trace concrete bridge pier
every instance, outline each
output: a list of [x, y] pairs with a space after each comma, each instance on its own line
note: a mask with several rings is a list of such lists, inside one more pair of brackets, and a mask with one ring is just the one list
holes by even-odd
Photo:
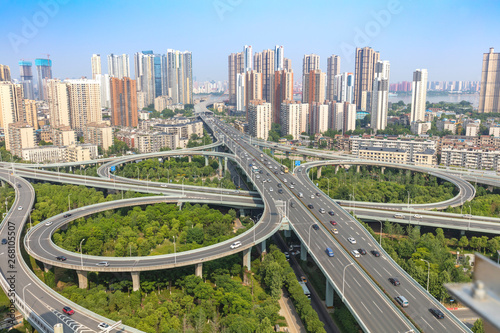
[[228, 169], [228, 158], [226, 157], [224, 157], [224, 169], [227, 173]]
[[245, 210], [242, 208], [240, 208], [240, 217], [245, 217]]
[[209, 160], [207, 156], [205, 156], [205, 166], [208, 166], [209, 164]]
[[335, 173], [336, 175], [339, 169], [339, 165], [338, 164], [335, 168]]
[[45, 263], [43, 263], [44, 269], [45, 272], [49, 272], [50, 270], [51, 268], [52, 270], [52, 265]]
[[288, 159], [290, 155], [290, 154], [287, 150], [285, 153], [286, 158]]
[[287, 238], [291, 237], [291, 230], [284, 230], [284, 236]]
[[202, 278], [203, 264], [201, 263], [199, 263], [195, 265], [195, 275], [201, 278]]
[[219, 177], [222, 177], [223, 173], [222, 157], [219, 157], [218, 162], [219, 160], [219, 167], [218, 169], [219, 173]]
[[133, 285], [133, 291], [137, 291], [140, 290], [140, 272], [131, 272], [132, 279]]
[[79, 288], [83, 289], [87, 289], [88, 287], [87, 271], [85, 271], [77, 270], [77, 272]]
[[326, 281], [326, 292], [325, 299], [326, 307], [328, 308], [332, 308], [334, 305], [334, 289], [331, 283], [327, 280]]
[[188, 162], [191, 163], [192, 161], [192, 156], [190, 155], [188, 155]]
[[360, 171], [360, 165], [358, 165], [357, 168], [357, 173], [361, 172]]
[[306, 261], [307, 259], [307, 246], [306, 248], [305, 244], [301, 243], [300, 258], [302, 261]]
[[317, 169], [317, 179], [321, 178], [322, 172], [322, 166], [318, 166]]
[[382, 167], [381, 169], [381, 173], [384, 174], [386, 167]]
[[72, 166], [69, 166], [69, 171], [71, 174], [72, 170]]
[[181, 209], [182, 211], [182, 207], [183, 203], [182, 202], [178, 202], [177, 205], [180, 211]]
[[261, 242], [261, 250], [262, 254], [268, 253], [267, 252], [266, 240], [265, 240]]
[[303, 155], [303, 160], [306, 161], [307, 161], [307, 155]]
[[243, 266], [246, 267], [247, 270], [250, 270], [251, 268], [251, 247], [243, 251]]

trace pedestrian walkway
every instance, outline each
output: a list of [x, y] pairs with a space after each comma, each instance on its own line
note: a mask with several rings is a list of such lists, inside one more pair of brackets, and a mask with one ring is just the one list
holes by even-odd
[[286, 295], [282, 291], [282, 295], [279, 301], [280, 309], [279, 314], [284, 317], [287, 323], [288, 327], [288, 333], [305, 333], [307, 332], [301, 320], [294, 307], [291, 299]]

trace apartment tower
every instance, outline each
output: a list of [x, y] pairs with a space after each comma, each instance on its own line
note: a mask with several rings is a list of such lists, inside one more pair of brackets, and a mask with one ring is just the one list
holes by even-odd
[[126, 77], [122, 79], [111, 78], [110, 84], [111, 106], [111, 124], [114, 126], [137, 127], [138, 123], [137, 95], [136, 81]]
[[237, 75], [243, 73], [244, 65], [244, 59], [243, 52], [238, 53], [233, 53], [228, 56], [228, 81], [229, 103], [236, 106], [237, 102]]
[[375, 76], [373, 80], [373, 84], [371, 94], [371, 128], [376, 131], [385, 129], [387, 125], [388, 109], [389, 78], [390, 76], [390, 65], [389, 61], [377, 61], [375, 68]]
[[20, 76], [21, 82], [20, 82], [23, 86], [23, 95], [25, 99], [35, 100], [34, 89], [34, 84], [32, 68], [32, 62], [23, 60], [18, 62], [20, 69]]
[[327, 60], [327, 90], [326, 99], [330, 101], [338, 100], [337, 99], [337, 97], [335, 93], [335, 77], [340, 74], [340, 56], [336, 55], [331, 55]]
[[489, 53], [484, 53], [483, 56], [482, 75], [481, 76], [480, 93], [479, 106], [478, 111], [481, 113], [500, 113], [500, 53], [494, 53], [494, 48], [490, 48]]
[[10, 67], [6, 65], [1, 65], [0, 63], [0, 81], [11, 81], [11, 76]]
[[411, 113], [411, 122], [424, 122], [425, 120], [426, 99], [427, 87], [427, 80], [428, 76], [427, 69], [417, 69], [413, 74], [412, 90]]
[[280, 119], [282, 111], [282, 103], [286, 101], [293, 101], [293, 70], [280, 70], [274, 72], [274, 76], [272, 82], [273, 89], [272, 98], [272, 118], [274, 123], [281, 123]]
[[375, 66], [380, 58], [380, 54], [369, 47], [365, 47], [363, 48], [356, 48], [355, 69], [355, 78], [354, 101], [358, 110], [366, 111], [367, 107], [370, 102], [370, 94], [373, 88], [373, 82], [375, 75]]
[[101, 63], [101, 58], [99, 54], [93, 54], [91, 58], [91, 63], [92, 79], [95, 80], [97, 75], [98, 75], [102, 74]]
[[52, 78], [52, 61], [49, 59], [35, 59], [35, 64], [37, 69], [38, 85], [38, 100], [46, 100], [47, 98], [45, 90], [46, 81]]

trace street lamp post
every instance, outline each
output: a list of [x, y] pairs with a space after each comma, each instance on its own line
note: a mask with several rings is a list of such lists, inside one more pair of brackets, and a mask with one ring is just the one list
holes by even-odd
[[85, 239], [86, 238], [83, 238], [80, 243], [81, 260], [81, 267], [83, 270], [83, 255], [82, 248], [82, 244]]
[[176, 265], [176, 240], [175, 242], [176, 238], [177, 237], [173, 236], [174, 240], [174, 262]]
[[30, 283], [28, 284], [25, 286], [24, 285], [23, 292], [23, 305], [25, 312], [26, 310], [26, 306], [25, 293], [25, 289], [33, 283]]
[[71, 210], [70, 205], [70, 197], [72, 193], [69, 193], [68, 196], [68, 211]]
[[408, 195], [408, 202], [407, 207], [409, 210], [410, 200], [410, 191], [407, 191]]
[[382, 248], [382, 233], [383, 225], [381, 221], [380, 220], [376, 220], [380, 223], [380, 240], [379, 244], [381, 245]]
[[427, 262], [428, 266], [428, 272], [427, 287], [427, 293], [429, 290], [429, 285], [430, 269], [430, 264], [427, 260], [423, 259], [419, 259], [426, 262]]
[[330, 194], [329, 187], [330, 189], [329, 182], [329, 178], [326, 178], [328, 182], [328, 195], [330, 199]]
[[342, 301], [343, 303], [345, 298], [344, 296], [344, 292], [345, 280], [345, 276], [346, 268], [349, 266], [354, 264], [354, 262], [351, 262], [351, 263], [345, 266], [343, 270], [343, 275], [342, 292]]

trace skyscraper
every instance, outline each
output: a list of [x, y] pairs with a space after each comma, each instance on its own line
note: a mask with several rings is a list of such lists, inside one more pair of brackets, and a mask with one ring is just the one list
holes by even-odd
[[33, 85], [34, 85], [32, 69], [32, 62], [28, 61], [19, 61], [20, 71], [20, 76], [21, 82], [20, 82], [23, 86], [23, 95], [25, 99], [35, 100], [34, 92], [34, 88]]
[[267, 102], [271, 102], [272, 90], [272, 79], [274, 74], [275, 62], [275, 54], [274, 50], [269, 49], [259, 53], [255, 53], [254, 58], [254, 70], [262, 73], [262, 99], [266, 100]]
[[49, 59], [35, 59], [35, 64], [37, 68], [38, 84], [38, 100], [46, 100], [47, 96], [46, 98], [45, 85], [47, 80], [52, 79], [52, 71], [51, 67], [53, 62]]
[[[108, 57], [108, 73], [110, 77], [115, 77], [121, 79], [124, 77], [131, 77], [130, 70], [130, 64], [129, 55], [125, 54], [120, 55], [110, 54]], [[137, 77], [137, 71], [136, 74]]]
[[66, 80], [69, 94], [70, 116], [72, 129], [79, 131], [82, 131], [87, 124], [95, 122], [99, 123], [102, 121], [101, 106], [100, 85], [98, 81], [90, 80]]
[[91, 63], [92, 79], [94, 80], [96, 79], [96, 75], [102, 74], [101, 65], [101, 58], [99, 54], [93, 54], [91, 58]]
[[100, 82], [101, 100], [101, 108], [110, 108], [111, 106], [110, 84], [110, 78], [108, 74], [97, 74], [96, 77], [96, 81]]
[[268, 139], [269, 132], [271, 128], [271, 104], [267, 103], [263, 100], [253, 100], [249, 102], [248, 118], [249, 128], [250, 135], [254, 137], [259, 138], [266, 140]]
[[145, 101], [145, 105], [150, 105], [154, 103], [154, 98], [156, 97], [155, 74], [155, 56], [152, 51], [144, 51], [138, 52], [134, 55], [134, 61], [136, 72], [137, 90], [143, 93]]
[[483, 60], [480, 90], [479, 107], [478, 111], [481, 113], [500, 113], [500, 53], [494, 53], [494, 48], [490, 48], [489, 53], [483, 53]]
[[286, 101], [293, 101], [293, 70], [280, 70], [274, 72], [273, 82], [272, 105], [272, 117], [274, 123], [281, 123], [280, 119], [282, 111], [282, 103]]
[[37, 116], [37, 107], [36, 102], [35, 100], [23, 99], [23, 115], [19, 121], [23, 121], [25, 122], [36, 130], [39, 129], [38, 121]]
[[310, 71], [315, 70], [319, 70], [320, 68], [320, 59], [319, 55], [311, 54], [309, 55], [304, 55], [303, 62], [303, 69], [302, 74], [303, 76], [307, 75]]
[[279, 71], [284, 69], [284, 50], [283, 46], [276, 45], [274, 50], [275, 58], [274, 65], [275, 65], [274, 69], [275, 71]]
[[136, 81], [126, 77], [122, 79], [111, 78], [110, 84], [111, 96], [111, 121], [113, 126], [117, 126], [136, 127], [138, 124], [137, 101], [137, 94]]
[[301, 130], [303, 127], [301, 123], [302, 121], [307, 119], [308, 116], [309, 104], [302, 104], [301, 102], [290, 100], [286, 100], [281, 103], [280, 117], [281, 131], [281, 136], [291, 135], [295, 141], [298, 139], [302, 132]]
[[253, 55], [252, 46], [245, 45], [243, 50], [244, 58], [244, 73], [253, 69]]
[[[188, 51], [181, 52], [181, 51], [168, 49], [165, 59], [167, 60], [162, 63], [167, 64], [167, 69], [159, 71], [157, 70], [155, 75], [156, 79], [156, 82], [158, 82], [159, 75], [162, 75], [162, 80], [167, 80], [168, 82], [166, 87], [168, 91], [163, 91], [163, 95], [167, 95], [172, 98], [173, 103], [189, 104], [193, 104], [193, 99], [192, 95], [193, 91], [192, 62], [192, 53]], [[165, 77], [165, 73], [167, 73], [167, 77]]]
[[326, 99], [330, 101], [332, 101], [337, 100], [337, 96], [336, 96], [334, 91], [335, 81], [335, 76], [340, 74], [340, 56], [335, 55], [331, 55], [327, 60], [327, 90]]
[[244, 72], [244, 59], [243, 52], [238, 53], [233, 53], [228, 56], [228, 81], [229, 103], [235, 106], [237, 103], [237, 75]]
[[284, 64], [283, 69], [286, 70], [292, 70], [292, 63], [290, 59], [286, 58], [284, 58]]
[[426, 98], [427, 88], [427, 78], [428, 76], [427, 69], [417, 69], [413, 74], [412, 90], [411, 113], [411, 122], [425, 121]]
[[47, 80], [47, 97], [50, 117], [51, 127], [54, 128], [66, 127], [71, 125], [70, 116], [70, 112], [69, 93], [67, 85], [59, 80]]
[[315, 69], [308, 72], [303, 78], [303, 89], [302, 102], [312, 104], [310, 103], [316, 102], [323, 103], [325, 99], [325, 88], [326, 74], [319, 69]]
[[377, 61], [375, 68], [375, 76], [373, 83], [371, 94], [371, 128], [375, 130], [383, 130], [387, 127], [388, 107], [389, 78], [390, 74], [390, 65], [389, 61]]
[[310, 103], [310, 134], [324, 133], [328, 130], [329, 118], [330, 105], [325, 103], [312, 102], [314, 103]]
[[375, 76], [375, 65], [379, 60], [380, 56], [379, 52], [375, 52], [372, 48], [368, 47], [356, 48], [355, 71], [355, 78], [354, 101], [358, 110], [366, 111], [367, 106], [370, 103], [369, 96], [373, 88], [373, 80]]
[[245, 74], [243, 73], [238, 73], [236, 79], [236, 91], [235, 95], [236, 111], [245, 111], [246, 113], [246, 119], [248, 122], [248, 112], [246, 112], [245, 102], [246, 100], [245, 96], [246, 92], [245, 84], [246, 84]]
[[334, 83], [334, 92], [333, 92], [336, 102], [343, 102], [354, 103], [354, 74], [345, 72], [335, 76]]
[[10, 150], [10, 140], [8, 132], [9, 125], [18, 121], [19, 117], [23, 112], [22, 93], [22, 85], [18, 84], [14, 84], [8, 81], [0, 81], [0, 126], [4, 129], [6, 148], [8, 150]]
[[11, 81], [11, 76], [10, 67], [6, 65], [1, 65], [0, 63], [0, 81]]
[[253, 71], [248, 71], [244, 74], [245, 78], [245, 106], [248, 115], [248, 111], [250, 103], [249, 102], [253, 100], [262, 100], [263, 92], [263, 78], [262, 73], [252, 70]]

